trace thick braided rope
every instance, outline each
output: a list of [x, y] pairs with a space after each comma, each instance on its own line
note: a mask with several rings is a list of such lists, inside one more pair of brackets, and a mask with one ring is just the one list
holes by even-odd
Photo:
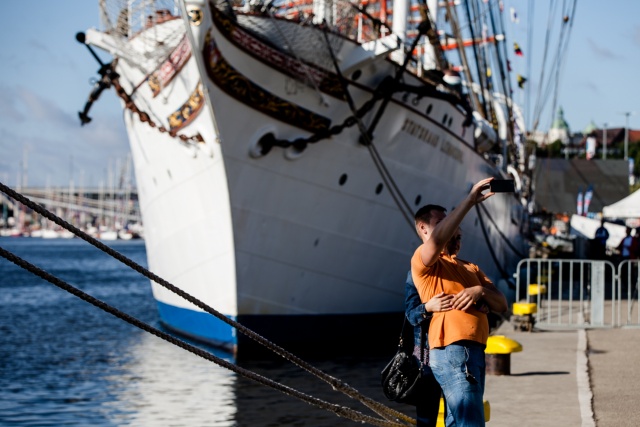
[[393, 427], [407, 425], [394, 422], [373, 418], [353, 409], [331, 403], [314, 397], [287, 386], [274, 381], [254, 372], [244, 369], [225, 360], [176, 338], [135, 318], [84, 292], [4, 249], [0, 246], [0, 255], [15, 264], [24, 269], [108, 313], [185, 350], [252, 380], [275, 389], [320, 408], [332, 411], [338, 416], [360, 422], [383, 427]]
[[400, 420], [415, 425], [416, 421], [407, 415], [386, 406], [364, 395], [354, 388], [334, 377], [314, 367], [241, 324], [229, 318], [187, 293], [171, 284], [138, 264], [50, 212], [21, 194], [13, 190], [0, 182], [0, 190], [29, 208], [64, 228], [148, 278], [222, 321], [235, 328], [257, 342], [263, 345], [279, 355], [328, 383], [335, 389], [354, 399], [358, 400], [378, 414], [389, 420]]

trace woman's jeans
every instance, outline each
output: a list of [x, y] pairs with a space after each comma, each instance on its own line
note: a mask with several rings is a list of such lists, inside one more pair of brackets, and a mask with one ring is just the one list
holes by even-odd
[[416, 406], [417, 423], [417, 427], [436, 427], [441, 395], [441, 389], [432, 372], [429, 366], [425, 365], [423, 368], [423, 380], [425, 384], [424, 389], [425, 393], [424, 397], [420, 400]]
[[454, 427], [485, 426], [483, 398], [485, 381], [485, 359], [484, 348], [479, 344], [454, 343], [444, 347], [430, 350], [430, 366], [443, 391], [447, 408], [447, 414], [446, 423], [447, 427], [456, 426]]

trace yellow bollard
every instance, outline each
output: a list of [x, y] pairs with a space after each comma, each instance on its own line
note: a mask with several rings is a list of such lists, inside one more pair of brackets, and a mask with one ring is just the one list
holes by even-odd
[[531, 332], [535, 324], [535, 320], [533, 315], [537, 312], [538, 306], [534, 303], [513, 303], [512, 310], [513, 315], [512, 315], [510, 320], [514, 327], [514, 330], [526, 330]]
[[486, 373], [490, 375], [510, 375], [510, 359], [511, 353], [523, 351], [521, 344], [516, 341], [501, 335], [491, 336], [488, 339], [485, 351]]
[[547, 286], [543, 284], [530, 284], [528, 287], [528, 292], [530, 296], [544, 295], [547, 291]]
[[[444, 399], [441, 398], [440, 401], [439, 410], [438, 414], [436, 427], [445, 427], [445, 410]], [[490, 421], [490, 417], [491, 413], [490, 404], [487, 400], [483, 400], [485, 422]]]

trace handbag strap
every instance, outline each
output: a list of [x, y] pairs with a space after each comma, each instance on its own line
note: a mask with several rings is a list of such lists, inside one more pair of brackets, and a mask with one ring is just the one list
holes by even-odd
[[422, 323], [420, 325], [420, 371], [422, 374], [422, 370], [424, 363], [425, 341], [425, 336]]
[[[422, 323], [420, 325], [420, 373], [424, 365], [425, 342], [425, 336]], [[406, 314], [404, 317], [403, 324], [400, 335], [398, 347], [399, 349], [403, 347], [403, 338], [404, 330], [407, 320]]]
[[404, 317], [403, 324], [400, 335], [398, 347], [401, 348], [403, 347], [403, 338], [404, 330], [407, 320], [406, 314]]

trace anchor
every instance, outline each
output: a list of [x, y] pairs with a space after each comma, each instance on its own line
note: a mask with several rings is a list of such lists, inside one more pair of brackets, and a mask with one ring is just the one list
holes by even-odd
[[100, 65], [98, 73], [101, 77], [100, 80], [96, 81], [85, 105], [83, 111], [78, 112], [79, 117], [82, 125], [88, 124], [92, 120], [88, 113], [93, 104], [100, 96], [103, 91], [111, 87], [113, 81], [119, 78], [119, 75], [113, 70], [113, 61], [107, 64], [103, 63], [91, 46], [86, 43], [86, 38], [85, 33], [80, 32], [76, 34], [76, 40], [85, 46]]

